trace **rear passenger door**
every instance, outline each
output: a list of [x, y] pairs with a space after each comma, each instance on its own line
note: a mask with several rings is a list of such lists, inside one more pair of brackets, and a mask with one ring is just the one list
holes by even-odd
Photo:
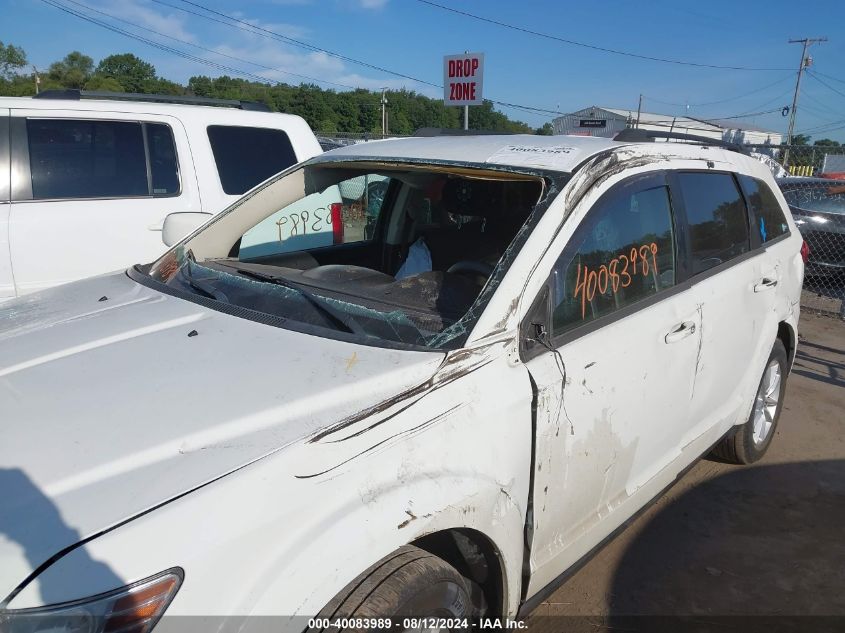
[[153, 260], [166, 249], [160, 236], [163, 219], [171, 212], [201, 210], [188, 144], [182, 125], [174, 118], [97, 112], [25, 110], [12, 109], [10, 123], [12, 173], [9, 242], [18, 293], [20, 294]]
[[9, 130], [9, 110], [0, 108], [0, 300], [15, 296], [15, 291], [13, 275], [9, 253], [8, 224], [10, 208], [10, 163], [9, 140], [8, 134]]
[[691, 282], [701, 318], [701, 349], [697, 357], [691, 404], [692, 424], [684, 441], [688, 443], [707, 433], [714, 442], [733, 425], [746, 415], [777, 329], [777, 318], [773, 308], [781, 272], [773, 259], [766, 256], [760, 245], [760, 231], [753, 233], [745, 198], [735, 175], [725, 172], [675, 172], [672, 185], [684, 219]]

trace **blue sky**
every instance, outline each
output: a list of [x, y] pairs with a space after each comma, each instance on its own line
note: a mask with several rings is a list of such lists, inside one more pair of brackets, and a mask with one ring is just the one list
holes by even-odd
[[[471, 0], [437, 0], [443, 4], [492, 19], [563, 38], [644, 55], [717, 65], [779, 70], [724, 70], [655, 62], [592, 50], [509, 30], [411, 0], [193, 0], [199, 4], [315, 46], [437, 84], [442, 81], [442, 56], [470, 50], [486, 53], [484, 97], [563, 113], [592, 105], [636, 109], [639, 93], [645, 94], [644, 111], [715, 118], [774, 110], [779, 112], [748, 117], [749, 122], [781, 132], [787, 128], [779, 109], [791, 102], [801, 45], [787, 43], [788, 38], [827, 36], [829, 41], [811, 48], [814, 76], [804, 75], [796, 131], [845, 141], [845, 3], [841, 0], [818, 0], [813, 3], [777, 0], [643, 1], [604, 0], [600, 2]], [[166, 4], [202, 13], [202, 9], [177, 0], [50, 0], [201, 58], [275, 80], [300, 83], [291, 73], [364, 88], [405, 87], [436, 98], [442, 94], [438, 89], [183, 12]], [[193, 74], [219, 75], [223, 71], [173, 55], [88, 23], [37, 0], [1, 0], [0, 40], [22, 46], [40, 70], [74, 49], [98, 59], [114, 52], [132, 52], [154, 64], [160, 75], [183, 83]], [[500, 108], [510, 116], [539, 127], [553, 116]], [[237, 61], [144, 31], [141, 27], [256, 64]], [[126, 21], [117, 22], [92, 8]]]

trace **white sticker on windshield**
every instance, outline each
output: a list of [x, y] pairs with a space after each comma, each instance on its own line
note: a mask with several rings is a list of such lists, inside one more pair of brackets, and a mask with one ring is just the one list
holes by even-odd
[[573, 147], [561, 145], [544, 147], [520, 145], [507, 145], [489, 157], [486, 162], [491, 163], [510, 165], [526, 165], [559, 169], [567, 169], [573, 165], [573, 155], [577, 151]]

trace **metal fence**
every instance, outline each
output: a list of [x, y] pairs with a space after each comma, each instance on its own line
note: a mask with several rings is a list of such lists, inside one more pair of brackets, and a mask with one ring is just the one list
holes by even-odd
[[780, 146], [748, 145], [747, 149], [756, 157], [767, 164], [773, 172], [789, 205], [797, 226], [809, 248], [809, 257], [805, 270], [805, 280], [802, 295], [802, 308], [817, 313], [845, 318], [845, 146], [810, 146], [806, 145]]

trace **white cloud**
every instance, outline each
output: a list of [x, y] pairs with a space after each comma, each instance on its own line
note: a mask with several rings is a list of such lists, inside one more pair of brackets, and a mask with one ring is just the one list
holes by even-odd
[[[304, 82], [314, 82], [324, 87], [342, 90], [347, 86], [375, 90], [385, 87], [392, 89], [408, 88], [432, 96], [439, 96], [439, 91], [402, 78], [368, 77], [351, 69], [349, 64], [338, 58], [320, 51], [310, 51], [274, 38], [266, 33], [249, 32], [248, 27], [232, 28], [206, 24], [201, 20], [188, 20], [189, 16], [181, 12], [161, 9], [142, 0], [98, 0], [97, 8], [107, 13], [168, 36], [199, 45], [237, 60], [179, 45], [167, 40], [161, 41], [197, 57], [242, 70], [270, 81], [277, 81], [293, 84]], [[144, 57], [154, 63], [160, 75], [175, 81], [185, 82], [191, 75], [198, 74], [213, 76], [238, 73], [224, 71], [193, 61], [181, 59], [169, 54], [157, 52]], [[299, 25], [277, 22], [267, 22], [249, 17], [239, 12], [237, 18], [265, 30], [296, 39], [306, 39], [311, 33], [310, 29]], [[354, 0], [363, 8], [376, 9], [384, 6], [388, 0]], [[273, 0], [278, 3], [305, 3], [311, 0]]]
[[142, 27], [153, 30], [164, 35], [191, 42], [196, 42], [196, 37], [186, 27], [187, 14], [177, 11], [166, 13], [158, 11], [147, 5], [130, 0], [114, 0], [96, 5], [91, 5], [95, 8]]
[[383, 8], [387, 4], [389, 0], [359, 0], [361, 8], [366, 9], [379, 9]]

